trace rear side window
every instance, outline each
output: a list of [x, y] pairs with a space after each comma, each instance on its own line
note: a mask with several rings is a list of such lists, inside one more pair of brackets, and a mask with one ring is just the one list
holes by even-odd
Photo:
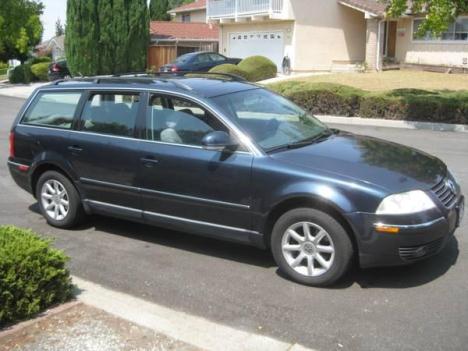
[[138, 94], [121, 94], [106, 93], [102, 94], [95, 94], [91, 95], [86, 103], [81, 119], [81, 130], [105, 134], [120, 136], [133, 136], [140, 98]]
[[72, 125], [74, 115], [82, 93], [74, 92], [43, 92], [38, 94], [31, 105], [26, 112], [21, 123], [33, 125], [47, 126], [59, 128], [70, 129]]

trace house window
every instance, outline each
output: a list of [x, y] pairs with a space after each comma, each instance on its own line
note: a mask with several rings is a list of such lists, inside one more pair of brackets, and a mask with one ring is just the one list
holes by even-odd
[[190, 14], [182, 14], [182, 22], [190, 22]]
[[440, 37], [436, 37], [430, 32], [428, 32], [422, 37], [417, 36], [419, 27], [423, 22], [423, 19], [413, 19], [413, 40], [434, 41], [468, 41], [468, 17], [457, 18], [456, 22], [450, 24], [445, 32], [441, 33]]

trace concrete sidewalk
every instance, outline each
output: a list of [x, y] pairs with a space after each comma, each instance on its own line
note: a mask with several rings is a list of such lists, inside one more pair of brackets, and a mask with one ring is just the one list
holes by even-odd
[[36, 88], [43, 86], [50, 83], [39, 82], [41, 83], [22, 84], [18, 84], [12, 85], [14, 84], [6, 83], [0, 84], [0, 95], [8, 96], [12, 97], [23, 98], [25, 99], [29, 97]]

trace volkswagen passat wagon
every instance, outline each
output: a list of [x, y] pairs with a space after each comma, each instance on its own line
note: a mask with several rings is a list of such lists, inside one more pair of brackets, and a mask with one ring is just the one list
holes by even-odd
[[331, 129], [285, 98], [261, 87], [231, 78], [177, 77], [110, 77], [59, 81], [35, 91], [19, 113], [10, 133], [9, 170], [16, 183], [36, 197], [41, 212], [49, 224], [61, 228], [73, 227], [88, 214], [102, 214], [270, 249], [281, 271], [297, 282], [317, 286], [331, 284], [344, 275], [355, 259], [364, 267], [408, 264], [438, 253], [459, 225], [462, 217], [464, 200], [459, 185], [442, 161], [423, 152], [390, 142]]

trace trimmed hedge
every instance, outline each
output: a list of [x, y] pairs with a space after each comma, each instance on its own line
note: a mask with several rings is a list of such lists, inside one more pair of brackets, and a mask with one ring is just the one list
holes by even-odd
[[366, 118], [380, 118], [398, 120], [424, 121], [468, 124], [468, 91], [428, 91], [416, 89], [398, 89], [385, 92], [373, 93], [348, 86], [330, 83], [312, 83], [296, 81], [291, 81], [269, 85], [269, 88], [287, 97], [310, 112], [316, 114], [348, 116], [358, 116]]
[[252, 56], [244, 59], [237, 65], [241, 70], [245, 72], [248, 80], [254, 82], [276, 77], [277, 71], [277, 67], [272, 61], [267, 58], [263, 56]]
[[62, 252], [50, 246], [50, 241], [42, 239], [31, 231], [11, 226], [0, 226], [0, 328], [8, 324], [31, 317], [54, 304], [65, 302], [72, 297], [72, 287], [70, 275], [65, 266], [68, 259]]
[[21, 83], [29, 83], [33, 80], [33, 76], [31, 70], [31, 66], [28, 64], [23, 64], [15, 67], [11, 72], [9, 76], [9, 81], [14, 84]]
[[221, 64], [210, 69], [209, 72], [216, 73], [223, 73], [232, 74], [236, 75], [245, 79], [248, 79], [248, 74], [236, 65], [232, 64]]
[[48, 79], [48, 68], [50, 64], [49, 62], [42, 62], [44, 63], [39, 63], [31, 65], [31, 71], [33, 75], [37, 80], [42, 81], [47, 81]]
[[51, 63], [52, 61], [51, 57], [47, 56], [40, 56], [38, 57], [32, 57], [32, 58], [28, 60], [28, 63], [32, 65], [40, 63]]

